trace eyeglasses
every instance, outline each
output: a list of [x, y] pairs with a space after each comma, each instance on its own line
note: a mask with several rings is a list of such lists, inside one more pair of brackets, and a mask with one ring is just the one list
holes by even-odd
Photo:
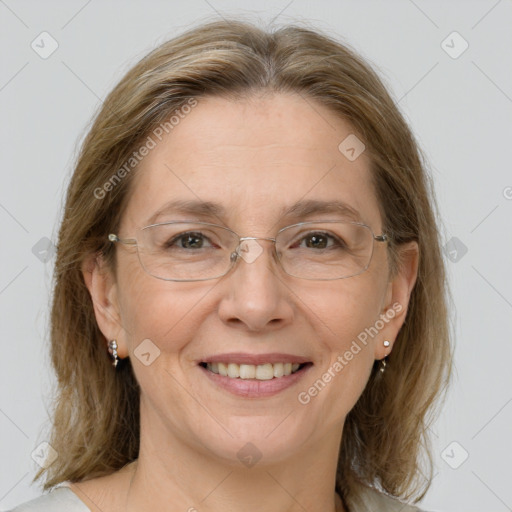
[[251, 264], [262, 254], [264, 248], [255, 240], [266, 240], [274, 242], [274, 255], [284, 272], [297, 278], [313, 280], [332, 280], [346, 278], [361, 274], [369, 267], [375, 242], [387, 242], [389, 238], [387, 234], [375, 235], [369, 226], [362, 223], [327, 220], [298, 223], [282, 228], [274, 238], [256, 237], [241, 237], [229, 228], [207, 222], [185, 221], [174, 221], [149, 225], [140, 229], [135, 238], [121, 239], [115, 234], [108, 234], [109, 241], [136, 246], [140, 263], [145, 271], [156, 278], [168, 281], [200, 281], [218, 278], [227, 274], [240, 258]]

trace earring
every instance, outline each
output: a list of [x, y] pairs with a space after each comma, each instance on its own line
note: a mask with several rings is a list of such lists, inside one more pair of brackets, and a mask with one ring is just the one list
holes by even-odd
[[[386, 360], [385, 362], [386, 357], [381, 360], [381, 366], [379, 369], [381, 373], [384, 373], [386, 366]], [[387, 340], [386, 339], [383, 343], [385, 347], [389, 347], [390, 346], [390, 342]]]
[[119, 360], [117, 353], [117, 350], [118, 346], [116, 340], [110, 340], [108, 344], [108, 350], [111, 355], [112, 355], [113, 359], [112, 365], [116, 368]]

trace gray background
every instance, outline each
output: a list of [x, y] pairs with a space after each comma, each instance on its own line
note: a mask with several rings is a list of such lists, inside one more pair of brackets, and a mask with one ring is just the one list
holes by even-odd
[[[430, 161], [444, 225], [443, 239], [455, 306], [452, 310], [456, 347], [456, 374], [448, 398], [432, 430], [436, 474], [422, 507], [432, 511], [512, 511], [511, 460], [512, 381], [511, 362], [512, 274], [511, 261], [512, 177], [510, 161], [512, 106], [512, 77], [510, 59], [512, 44], [512, 4], [511, 0], [451, 1], [400, 0], [384, 2], [358, 1], [260, 1], [256, 11], [252, 3], [218, 0], [102, 2], [97, 0], [49, 2], [0, 0], [0, 66], [1, 156], [0, 220], [2, 229], [0, 292], [2, 343], [0, 402], [0, 508], [5, 509], [41, 493], [30, 481], [38, 466], [30, 455], [46, 437], [52, 377], [48, 367], [47, 326], [53, 257], [50, 240], [55, 240], [62, 201], [76, 152], [94, 112], [123, 73], [154, 46], [202, 21], [228, 15], [243, 15], [246, 19], [281, 24], [305, 20], [353, 46], [377, 68], [410, 123]], [[30, 47], [33, 40], [42, 47], [40, 33], [47, 30], [60, 46], [45, 60]], [[470, 47], [460, 54], [466, 40]]]

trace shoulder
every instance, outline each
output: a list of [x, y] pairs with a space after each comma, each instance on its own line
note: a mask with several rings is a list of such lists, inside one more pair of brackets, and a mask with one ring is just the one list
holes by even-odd
[[68, 486], [61, 486], [53, 489], [48, 493], [41, 496], [30, 501], [26, 502], [7, 512], [90, 512], [90, 510], [76, 495]]
[[415, 505], [407, 504], [397, 499], [371, 488], [363, 488], [357, 496], [349, 500], [350, 512], [427, 512]]

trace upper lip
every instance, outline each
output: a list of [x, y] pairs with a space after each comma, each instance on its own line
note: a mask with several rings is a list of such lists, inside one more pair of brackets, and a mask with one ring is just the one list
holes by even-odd
[[227, 353], [208, 356], [197, 363], [231, 363], [257, 365], [268, 363], [299, 363], [299, 364], [311, 362], [310, 360], [304, 357], [291, 354], [281, 353], [253, 354], [243, 353]]

